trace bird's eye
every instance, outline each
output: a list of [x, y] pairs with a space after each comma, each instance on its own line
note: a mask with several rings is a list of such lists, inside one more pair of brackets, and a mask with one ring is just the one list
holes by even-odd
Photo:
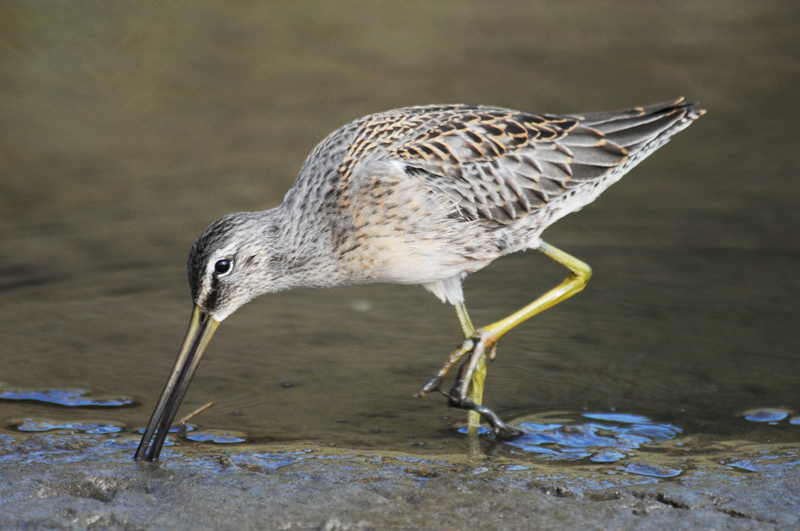
[[216, 262], [214, 268], [216, 273], [220, 274], [220, 275], [228, 273], [232, 268], [232, 261], [225, 259]]

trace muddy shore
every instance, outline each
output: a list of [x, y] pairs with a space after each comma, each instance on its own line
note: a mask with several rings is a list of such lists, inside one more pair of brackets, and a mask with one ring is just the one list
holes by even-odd
[[[682, 457], [673, 445], [633, 457], [628, 462], [609, 464], [550, 462], [456, 455], [430, 456], [320, 448], [312, 445], [215, 447], [206, 445], [173, 447], [165, 451], [159, 464], [137, 464], [131, 458], [135, 437], [114, 438], [70, 435], [36, 435], [18, 439], [3, 435], [0, 451], [0, 529], [526, 529], [545, 528], [582, 529], [792, 529], [800, 525], [800, 448], [796, 445], [764, 445], [694, 442]], [[674, 466], [680, 473], [671, 479], [653, 476]]]

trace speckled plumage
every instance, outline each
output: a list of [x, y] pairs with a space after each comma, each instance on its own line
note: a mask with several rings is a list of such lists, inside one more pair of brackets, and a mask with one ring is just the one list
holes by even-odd
[[[679, 100], [642, 108], [584, 115], [540, 115], [493, 107], [458, 105], [410, 107], [367, 116], [349, 123], [328, 136], [310, 154], [281, 206], [266, 212], [233, 214], [216, 222], [199, 237], [189, 257], [189, 276], [195, 302], [221, 319], [252, 298], [263, 293], [298, 287], [323, 287], [374, 282], [421, 284], [451, 304], [463, 300], [460, 280], [504, 254], [536, 246], [540, 233], [554, 221], [592, 201], [596, 196], [701, 114], [693, 105]], [[219, 281], [210, 269], [221, 248], [236, 265], [228, 283]]]
[[[522, 432], [507, 424], [481, 402], [483, 384], [481, 364], [485, 353], [492, 359], [498, 339], [520, 323], [582, 290], [591, 275], [590, 266], [539, 239], [543, 230], [558, 219], [586, 205], [639, 162], [702, 114], [694, 105], [678, 100], [643, 108], [586, 115], [539, 115], [492, 107], [456, 105], [413, 107], [367, 116], [347, 124], [323, 140], [311, 153], [281, 205], [268, 211], [231, 214], [211, 224], [195, 242], [189, 254], [188, 277], [195, 307], [185, 341], [134, 457], [143, 461], [157, 458], [196, 368], [218, 324], [242, 305], [261, 294], [300, 287], [320, 288], [374, 282], [421, 284], [444, 301], [454, 304], [466, 339], [450, 356], [440, 370], [423, 386], [417, 396], [439, 389], [448, 370], [466, 356], [451, 392], [444, 392], [451, 405], [475, 412], [488, 421], [498, 436], [514, 436]], [[520, 310], [499, 321], [475, 330], [463, 302], [462, 279], [500, 256], [526, 248], [536, 248], [572, 271], [565, 281]], [[477, 433], [477, 415], [469, 423], [471, 432]]]

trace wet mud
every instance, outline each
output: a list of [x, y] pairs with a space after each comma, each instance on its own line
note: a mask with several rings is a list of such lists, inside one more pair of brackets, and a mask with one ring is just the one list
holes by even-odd
[[[548, 528], [577, 529], [791, 529], [800, 524], [800, 445], [757, 445], [740, 442], [715, 443], [699, 440], [666, 443], [620, 463], [596, 463], [586, 459], [570, 464], [481, 454], [470, 457], [465, 454], [424, 457], [404, 453], [323, 448], [313, 445], [239, 445], [232, 448], [204, 445], [166, 448], [163, 463], [137, 464], [130, 458], [138, 438], [131, 436], [111, 438], [105, 436], [36, 434], [26, 438], [2, 437], [0, 445], [0, 529], [390, 529], [525, 529]], [[659, 471], [677, 469], [676, 477], [662, 478]]]

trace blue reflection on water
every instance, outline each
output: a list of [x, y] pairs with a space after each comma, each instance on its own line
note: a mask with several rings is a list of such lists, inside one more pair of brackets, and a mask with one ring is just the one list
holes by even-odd
[[627, 472], [635, 474], [659, 478], [669, 478], [678, 476], [682, 471], [679, 469], [671, 469], [643, 463], [630, 463], [623, 469]]
[[682, 431], [673, 425], [655, 422], [643, 416], [617, 413], [585, 413], [574, 422], [567, 421], [543, 423], [523, 422], [517, 425], [526, 433], [506, 442], [508, 445], [552, 459], [564, 459], [568, 460], [589, 459], [594, 462], [603, 463], [611, 463], [616, 462], [630, 455], [631, 451], [645, 444], [667, 441], [676, 437]]
[[95, 397], [88, 391], [80, 389], [74, 390], [52, 389], [34, 389], [12, 388], [0, 383], [0, 400], [24, 400], [41, 402], [70, 407], [121, 407], [133, 405], [135, 402], [133, 398], [124, 396], [114, 397]]
[[765, 409], [757, 409], [744, 412], [743, 416], [746, 420], [756, 422], [777, 422], [786, 419], [789, 415], [788, 411], [777, 409], [763, 408]]
[[245, 442], [246, 438], [243, 434], [228, 432], [207, 431], [203, 432], [197, 432], [186, 435], [186, 439], [196, 442], [210, 442], [220, 444], [231, 444]]
[[109, 423], [75, 422], [63, 422], [28, 418], [11, 424], [19, 431], [26, 432], [41, 432], [55, 430], [67, 430], [71, 432], [81, 432], [89, 434], [101, 434], [116, 433], [121, 431], [123, 427]]

